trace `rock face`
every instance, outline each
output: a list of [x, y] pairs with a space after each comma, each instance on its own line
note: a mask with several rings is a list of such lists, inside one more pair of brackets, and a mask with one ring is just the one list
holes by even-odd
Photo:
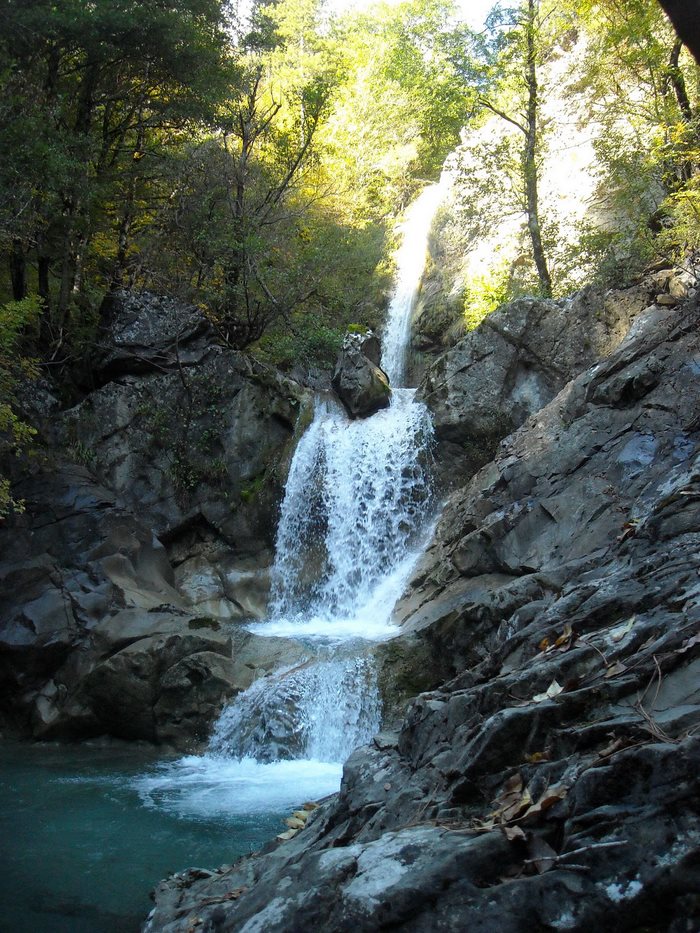
[[99, 482], [114, 492], [118, 504], [142, 517], [164, 543], [176, 570], [176, 585], [202, 612], [233, 619], [263, 614], [269, 588], [268, 566], [271, 561], [277, 514], [298, 417], [308, 400], [308, 394], [296, 383], [240, 353], [212, 344], [211, 328], [198, 309], [147, 294], [117, 296], [112, 302], [96, 372], [100, 379], [110, 379], [73, 408], [63, 413], [52, 441], [65, 446], [69, 455], [86, 465]]
[[102, 384], [124, 375], [166, 370], [199, 362], [214, 341], [214, 331], [208, 321], [196, 307], [184, 304], [177, 300], [148, 293], [137, 293], [121, 291], [109, 296], [103, 309], [102, 332], [100, 347], [92, 371], [94, 377]]
[[431, 408], [445, 477], [471, 475], [492, 458], [498, 442], [551, 400], [570, 379], [610, 353], [625, 336], [635, 315], [651, 304], [652, 283], [621, 292], [602, 294], [592, 289], [585, 289], [570, 300], [519, 299], [493, 313], [430, 367], [419, 387], [418, 396]]
[[[213, 344], [211, 329], [197, 308], [149, 295], [119, 295], [111, 301], [95, 371], [99, 386], [74, 408], [61, 413], [54, 398], [32, 407], [56, 453], [27, 467], [16, 493], [27, 502], [26, 513], [0, 528], [0, 598], [0, 710], [10, 727], [37, 737], [84, 737], [103, 733], [186, 746], [202, 740], [223, 703], [268, 667], [263, 656], [238, 655], [252, 637], [225, 623], [263, 615], [269, 590], [269, 571], [277, 510], [299, 414], [308, 400], [300, 386], [241, 354]], [[292, 661], [299, 651], [290, 645]]]
[[332, 385], [351, 417], [367, 417], [379, 410], [389, 406], [391, 398], [391, 389], [386, 375], [379, 367], [380, 353], [379, 340], [369, 332], [364, 334], [347, 334], [332, 377]]
[[301, 658], [298, 645], [284, 641], [271, 650], [268, 639], [257, 637], [210, 616], [195, 614], [185, 593], [179, 591], [165, 548], [146, 525], [117, 505], [114, 493], [98, 485], [83, 466], [53, 464], [53, 469], [25, 479], [17, 490], [26, 501], [26, 513], [0, 532], [3, 560], [0, 566], [0, 599], [3, 607], [0, 634], [0, 712], [7, 727], [38, 738], [82, 738], [106, 734], [191, 748], [205, 739], [211, 724], [226, 700], [250, 685], [254, 679], [280, 666], [285, 650], [291, 662]]
[[700, 676], [700, 583], [697, 566], [700, 531], [700, 313], [697, 300], [676, 310], [654, 308], [639, 317], [632, 332], [604, 362], [579, 376], [500, 445], [495, 459], [452, 497], [400, 610], [408, 639], [422, 641], [421, 674], [434, 678], [434, 688], [414, 699], [397, 731], [381, 734], [347, 761], [340, 795], [316, 811], [296, 838], [217, 873], [186, 872], [160, 884], [147, 931], [173, 933], [195, 922], [206, 931], [387, 930], [529, 933], [533, 930], [689, 931], [700, 927]]

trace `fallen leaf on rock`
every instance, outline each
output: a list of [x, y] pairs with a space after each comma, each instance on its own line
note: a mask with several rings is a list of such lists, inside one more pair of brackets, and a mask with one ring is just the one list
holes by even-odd
[[621, 662], [616, 662], [615, 664], [607, 668], [604, 677], [607, 679], [622, 673], [627, 670], [627, 666]]
[[537, 802], [533, 803], [529, 788], [522, 788], [522, 777], [518, 774], [511, 777], [505, 785], [502, 793], [492, 804], [495, 808], [485, 820], [473, 820], [470, 828], [476, 832], [487, 832], [500, 828], [509, 840], [524, 838], [524, 832], [518, 827], [512, 825], [544, 812], [568, 794], [568, 787], [562, 784], [550, 787], [541, 795]]
[[525, 755], [525, 761], [529, 763], [534, 764], [542, 762], [551, 760], [550, 752], [547, 748], [545, 750]]
[[302, 809], [306, 811], [312, 811], [318, 808], [319, 804], [312, 802], [306, 802], [302, 805]]
[[281, 841], [287, 841], [294, 837], [297, 833], [299, 829], [289, 829], [284, 832], [277, 835], [276, 838]]
[[292, 816], [304, 822], [308, 819], [309, 811], [303, 810], [298, 810], [293, 812]]
[[516, 819], [521, 814], [531, 806], [532, 799], [527, 788], [520, 797], [512, 803], [498, 811], [494, 816], [498, 816], [501, 822], [506, 822]]
[[635, 519], [623, 524], [623, 532], [617, 539], [618, 543], [622, 543], [629, 538], [635, 535], [640, 521]]
[[536, 803], [532, 804], [522, 816], [522, 820], [541, 814], [566, 797], [568, 793], [568, 788], [564, 785], [560, 784], [547, 788]]
[[305, 827], [305, 821], [295, 817], [285, 818], [284, 823], [291, 829], [299, 830]]
[[538, 645], [539, 651], [543, 653], [550, 653], [556, 650], [565, 651], [569, 649], [575, 641], [576, 637], [570, 624], [566, 623], [561, 634], [552, 642], [549, 636], [545, 636]]
[[534, 866], [538, 873], [541, 874], [549, 870], [555, 863], [557, 859], [557, 852], [543, 839], [535, 836], [530, 839], [528, 845], [528, 849], [530, 857], [530, 861]]
[[564, 625], [564, 629], [561, 635], [555, 640], [554, 647], [558, 648], [569, 647], [574, 637], [572, 626], [568, 623]]
[[563, 691], [563, 687], [554, 679], [545, 692], [537, 695], [533, 696], [532, 701], [538, 703], [551, 699], [559, 695]]
[[627, 634], [631, 631], [636, 621], [636, 617], [634, 614], [627, 622], [612, 629], [610, 634], [614, 642], [621, 642]]
[[522, 777], [518, 772], [509, 778], [504, 785], [503, 790], [497, 801], [502, 801], [507, 797], [514, 794], [518, 794], [522, 791], [523, 785], [523, 781]]

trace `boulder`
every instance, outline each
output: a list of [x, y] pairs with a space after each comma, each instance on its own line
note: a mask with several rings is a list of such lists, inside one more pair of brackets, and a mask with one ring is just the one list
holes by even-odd
[[63, 413], [58, 440], [66, 444], [67, 452], [82, 459], [99, 480], [116, 494], [118, 503], [146, 517], [157, 535], [173, 541], [194, 527], [211, 530], [219, 541], [236, 542], [237, 553], [254, 554], [271, 547], [284, 477], [277, 474], [274, 466], [283, 460], [292, 440], [303, 391], [298, 385], [233, 351], [212, 345], [197, 366], [182, 371], [150, 373], [110, 382], [92, 393], [78, 405]]
[[160, 680], [158, 698], [153, 707], [156, 735], [160, 742], [182, 744], [183, 735], [189, 735], [194, 742], [201, 743], [208, 738], [211, 725], [220, 712], [225, 701], [241, 691], [241, 684], [238, 678], [239, 667], [233, 659], [212, 651], [201, 651], [186, 656], [170, 668]]
[[189, 601], [195, 611], [233, 619], [263, 615], [269, 590], [269, 575], [278, 509], [291, 456], [309, 407], [310, 393], [300, 385], [246, 355], [216, 344], [211, 327], [197, 308], [147, 293], [136, 294], [121, 292], [111, 297], [102, 334], [102, 353], [97, 364], [98, 387], [73, 407], [52, 417], [48, 431], [53, 446], [59, 446], [114, 496], [115, 505], [138, 515], [166, 547], [165, 557], [172, 561], [185, 604]]
[[[143, 739], [189, 749], [204, 740], [225, 701], [274, 668], [297, 662], [303, 653], [297, 644], [283, 639], [268, 639], [226, 627], [203, 609], [220, 608], [185, 586], [178, 590], [182, 577], [174, 572], [162, 543], [131, 514], [116, 505], [114, 493], [95, 483], [86, 467], [52, 462], [49, 473], [40, 465], [17, 486], [27, 510], [0, 530], [0, 545], [6, 558], [0, 565], [0, 696], [0, 715], [5, 728], [38, 738], [84, 738], [107, 734], [129, 739]], [[236, 606], [239, 618], [264, 600], [264, 586], [252, 560], [241, 565], [221, 564], [222, 604]]]
[[391, 397], [391, 390], [387, 376], [379, 367], [379, 343], [376, 337], [370, 332], [363, 334], [347, 334], [337, 361], [332, 380], [333, 387], [352, 418], [371, 416], [377, 411], [390, 405]]
[[177, 300], [147, 292], [131, 292], [123, 290], [108, 295], [103, 305], [99, 347], [93, 363], [93, 375], [101, 384], [128, 375], [157, 371], [174, 370], [183, 366], [188, 367], [200, 361], [215, 340], [214, 329], [200, 309]]

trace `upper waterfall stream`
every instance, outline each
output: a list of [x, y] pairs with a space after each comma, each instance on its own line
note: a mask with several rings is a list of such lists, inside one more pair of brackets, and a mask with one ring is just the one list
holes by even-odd
[[206, 755], [189, 757], [144, 778], [138, 787], [145, 802], [177, 811], [238, 807], [243, 799], [248, 812], [261, 812], [284, 803], [295, 806], [305, 798], [319, 798], [338, 789], [343, 763], [354, 748], [369, 741], [381, 724], [381, 705], [370, 644], [396, 633], [390, 617], [420, 554], [432, 512], [430, 457], [432, 426], [427, 408], [414, 400], [415, 390], [403, 386], [411, 316], [424, 265], [429, 228], [443, 192], [439, 185], [426, 189], [407, 212], [397, 262], [397, 279], [383, 340], [382, 366], [393, 384], [392, 405], [366, 419], [351, 421], [334, 397], [317, 398], [314, 419], [298, 443], [289, 472], [278, 528], [268, 619], [248, 626], [255, 634], [299, 639], [308, 649], [307, 660], [254, 683], [222, 712]]

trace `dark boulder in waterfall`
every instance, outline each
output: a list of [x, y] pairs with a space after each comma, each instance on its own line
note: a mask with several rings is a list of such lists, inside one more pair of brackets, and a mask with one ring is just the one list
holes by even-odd
[[380, 355], [378, 338], [370, 332], [360, 334], [350, 333], [346, 335], [335, 368], [332, 379], [332, 385], [341, 401], [352, 418], [360, 418], [369, 416], [380, 410], [389, 406], [391, 399], [391, 389], [387, 376], [379, 366]]
[[575, 378], [498, 447], [496, 457], [451, 497], [399, 611], [407, 637], [421, 643], [419, 674], [433, 686], [412, 700], [399, 721], [346, 761], [340, 795], [315, 811], [294, 839], [215, 873], [184, 872], [160, 884], [146, 931], [184, 933], [195, 917], [203, 929], [291, 931], [313, 927], [319, 930], [514, 933], [546, 930], [675, 933], [700, 929], [700, 586], [697, 557], [700, 539], [700, 303], [695, 299], [676, 309], [655, 307], [638, 317], [630, 334], [600, 363]]

